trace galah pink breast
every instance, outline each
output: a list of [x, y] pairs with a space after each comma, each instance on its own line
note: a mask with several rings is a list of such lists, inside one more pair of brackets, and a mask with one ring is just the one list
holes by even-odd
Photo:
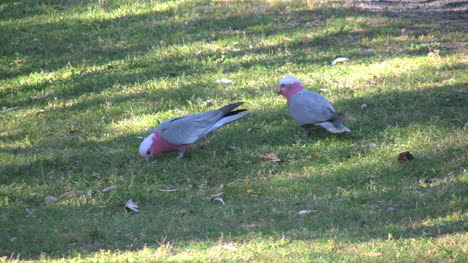
[[219, 109], [195, 114], [191, 114], [166, 120], [157, 126], [153, 133], [143, 140], [139, 148], [139, 153], [143, 158], [147, 159], [166, 152], [179, 152], [177, 159], [182, 158], [187, 150], [195, 143], [205, 136], [227, 124], [246, 116], [251, 113], [245, 109], [233, 110], [244, 103], [242, 102], [237, 102]]
[[279, 81], [278, 92], [286, 97], [289, 113], [293, 120], [300, 126], [307, 129], [311, 126], [321, 126], [331, 133], [337, 133], [350, 132], [351, 130], [344, 126], [340, 121], [347, 120], [353, 120], [353, 118], [340, 113], [337, 113], [331, 104], [326, 98], [319, 94], [305, 89], [301, 82], [296, 77], [288, 76], [283, 78]]

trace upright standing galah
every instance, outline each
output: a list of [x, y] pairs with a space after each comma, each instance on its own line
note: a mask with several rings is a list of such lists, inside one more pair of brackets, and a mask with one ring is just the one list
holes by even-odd
[[354, 118], [336, 112], [331, 104], [326, 98], [319, 94], [305, 89], [301, 82], [296, 77], [288, 76], [283, 78], [279, 81], [278, 92], [287, 98], [289, 112], [293, 120], [300, 126], [306, 129], [313, 125], [323, 126], [328, 132], [335, 133], [350, 132], [350, 129], [349, 129], [339, 122], [345, 120], [351, 120]]
[[231, 122], [241, 118], [251, 113], [245, 109], [233, 110], [244, 102], [237, 102], [216, 110], [193, 114], [186, 115], [170, 119], [163, 122], [155, 129], [153, 133], [143, 140], [139, 148], [139, 152], [142, 157], [147, 159], [165, 152], [179, 152], [177, 159], [182, 158], [188, 148], [205, 136], [214, 131]]

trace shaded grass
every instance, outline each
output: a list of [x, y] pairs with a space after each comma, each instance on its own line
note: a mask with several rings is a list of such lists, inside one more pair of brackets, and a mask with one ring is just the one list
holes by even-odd
[[[61, 257], [79, 261], [117, 261], [134, 259], [140, 261], [386, 261], [390, 258], [400, 261], [463, 261], [466, 254], [466, 131], [462, 129], [466, 122], [466, 56], [444, 47], [463, 40], [464, 32], [455, 27], [444, 27], [413, 19], [400, 19], [344, 7], [339, 2], [319, 5], [305, 1], [290, 3], [254, 1], [241, 2], [195, 1], [106, 1], [100, 5], [93, 1], [23, 1], [18, 8], [12, 0], [0, 5], [1, 58], [0, 117], [0, 256], [61, 262]], [[175, 154], [166, 154], [149, 163], [139, 159], [136, 150], [147, 127], [176, 116], [213, 109], [234, 101], [243, 101], [254, 114], [221, 130], [197, 144], [187, 158], [175, 161]], [[287, 116], [284, 99], [273, 93], [278, 80], [283, 75], [296, 75], [308, 88], [326, 95], [339, 111], [355, 117], [356, 121], [347, 123], [354, 133], [344, 135], [330, 135], [316, 129], [307, 137]], [[141, 213], [127, 213], [122, 206], [129, 199], [141, 201]], [[417, 158], [409, 163], [397, 163], [397, 153], [410, 150]], [[255, 156], [273, 151], [283, 162], [272, 163]], [[224, 191], [225, 206], [209, 200], [210, 194]], [[350, 63], [331, 67], [330, 62], [338, 56], [350, 57]], [[233, 85], [217, 84], [219, 77], [235, 80]], [[313, 214], [297, 215], [303, 209], [318, 210]], [[101, 190], [113, 184], [117, 190], [105, 192]], [[59, 197], [58, 201], [46, 200], [48, 195]], [[230, 243], [237, 251], [222, 247]], [[162, 193], [161, 189], [179, 189]]]

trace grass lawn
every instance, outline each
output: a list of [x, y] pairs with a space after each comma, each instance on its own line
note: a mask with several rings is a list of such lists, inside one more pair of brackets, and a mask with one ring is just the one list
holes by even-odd
[[[5, 0], [0, 3], [0, 226], [0, 261], [87, 262], [466, 262], [468, 249], [467, 174], [468, 69], [466, 23], [448, 23], [434, 13], [406, 16], [383, 10], [367, 10], [343, 1], [99, 0]], [[137, 155], [141, 138], [149, 135], [147, 128], [173, 117], [215, 109], [238, 100], [253, 114], [219, 130], [197, 144], [185, 158], [176, 161], [177, 153], [164, 154], [148, 162]], [[315, 128], [307, 136], [288, 116], [285, 99], [276, 93], [277, 81], [288, 74], [301, 79], [306, 87], [327, 97], [337, 110], [355, 118], [344, 123], [353, 133], [334, 135]], [[128, 199], [140, 202], [138, 214], [125, 210], [124, 205]], [[398, 154], [409, 150], [415, 157], [412, 161], [398, 162]], [[274, 152], [281, 161], [276, 163], [258, 156]], [[331, 66], [336, 57], [347, 57], [349, 62]], [[219, 192], [226, 205], [209, 198]], [[216, 82], [223, 78], [233, 80], [230, 84]]]

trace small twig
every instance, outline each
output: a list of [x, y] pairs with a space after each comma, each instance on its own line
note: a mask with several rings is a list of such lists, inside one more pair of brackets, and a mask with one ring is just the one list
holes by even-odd
[[165, 192], [171, 192], [178, 191], [181, 189], [157, 189], [158, 191]]
[[8, 108], [4, 110], [0, 110], [0, 113], [3, 112], [14, 110], [19, 108], [19, 106], [14, 107]]

